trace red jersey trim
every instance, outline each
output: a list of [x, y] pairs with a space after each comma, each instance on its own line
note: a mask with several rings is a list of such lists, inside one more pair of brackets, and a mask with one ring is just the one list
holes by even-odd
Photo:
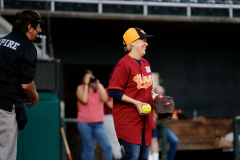
[[124, 89], [120, 87], [110, 86], [109, 85], [108, 89], [118, 89], [122, 90]]
[[[126, 54], [130, 57], [134, 60], [134, 61], [140, 68], [141, 70], [141, 66], [137, 63], [135, 59], [128, 54]], [[142, 62], [142, 57], [141, 60]]]

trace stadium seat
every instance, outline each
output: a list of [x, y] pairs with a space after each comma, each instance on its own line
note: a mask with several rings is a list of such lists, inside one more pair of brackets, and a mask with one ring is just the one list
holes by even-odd
[[79, 3], [68, 3], [56, 2], [55, 6], [55, 10], [58, 11], [67, 11], [82, 12], [98, 12], [98, 5], [96, 4]]
[[103, 13], [114, 13], [114, 9], [113, 5], [103, 5]]
[[224, 3], [227, 4], [232, 4], [232, 1], [230, 0], [225, 0]]
[[207, 3], [210, 4], [215, 4], [215, 0], [207, 0]]
[[207, 1], [205, 0], [198, 0], [198, 3], [207, 3]]
[[208, 16], [212, 16], [216, 13], [214, 13], [214, 9], [210, 8], [209, 8], [205, 10], [207, 11], [206, 12]]
[[171, 10], [171, 14], [174, 15], [178, 15], [180, 11], [179, 10], [177, 7], [172, 7]]
[[193, 3], [198, 3], [198, 0], [191, 0], [188, 2]]
[[188, 0], [180, 0], [180, 3], [188, 3], [190, 1]]
[[28, 1], [24, 1], [10, 0], [12, 1], [8, 0], [10, 1], [4, 1], [4, 8], [9, 9], [23, 9], [21, 8], [29, 9], [44, 10], [50, 10], [50, 2], [40, 2]]
[[223, 4], [225, 3], [221, 0], [218, 0], [214, 3], [219, 4]]
[[171, 2], [171, 0], [162, 0], [162, 2]]
[[240, 5], [240, 2], [238, 1], [233, 1], [233, 4], [238, 5]]
[[143, 13], [143, 7], [138, 5], [136, 6], [134, 6], [133, 10], [134, 8], [134, 13]]
[[233, 17], [240, 17], [240, 9], [233, 9]]
[[103, 13], [123, 13], [138, 14], [143, 14], [143, 6], [135, 5], [112, 5], [104, 4], [103, 7]]
[[15, 2], [13, 2], [13, 8], [15, 9], [22, 8], [22, 6], [21, 2], [17, 1]]
[[115, 12], [120, 13], [124, 12], [123, 11], [123, 7], [120, 5], [116, 5], [115, 8]]
[[207, 16], [207, 9], [205, 8], [191, 8], [192, 14], [194, 16]]

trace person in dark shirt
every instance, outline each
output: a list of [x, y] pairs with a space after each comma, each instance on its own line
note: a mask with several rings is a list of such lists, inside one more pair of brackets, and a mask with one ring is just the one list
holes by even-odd
[[43, 22], [39, 13], [33, 10], [24, 10], [16, 13], [14, 22], [12, 32], [5, 36], [0, 39], [0, 159], [6, 160], [16, 160], [17, 145], [17, 137], [19, 126], [16, 119], [16, 111], [20, 110], [24, 112], [24, 103], [27, 103], [26, 106], [31, 107], [35, 106], [39, 102], [39, 97], [34, 84], [34, 79], [36, 68], [37, 54], [37, 50], [32, 42], [36, 40], [37, 35], [42, 32], [40, 25]]

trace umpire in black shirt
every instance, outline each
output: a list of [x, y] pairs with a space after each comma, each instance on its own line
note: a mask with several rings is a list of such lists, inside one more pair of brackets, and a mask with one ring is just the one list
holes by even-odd
[[15, 14], [15, 20], [13, 26], [12, 32], [6, 36], [0, 39], [0, 160], [16, 160], [17, 142], [18, 127], [16, 119], [16, 112], [14, 111], [24, 108], [24, 102], [28, 107], [32, 107], [38, 103], [39, 97], [35, 87], [34, 81], [35, 72], [36, 68], [37, 54], [36, 48], [32, 42], [36, 40], [37, 35], [42, 32], [40, 25], [43, 22], [39, 13], [33, 10], [24, 10]]

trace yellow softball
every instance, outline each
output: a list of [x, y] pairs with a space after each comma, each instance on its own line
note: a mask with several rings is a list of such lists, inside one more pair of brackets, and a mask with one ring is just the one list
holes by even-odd
[[142, 105], [141, 108], [144, 113], [145, 111], [147, 115], [148, 114], [151, 112], [151, 107], [148, 103], [148, 105]]

